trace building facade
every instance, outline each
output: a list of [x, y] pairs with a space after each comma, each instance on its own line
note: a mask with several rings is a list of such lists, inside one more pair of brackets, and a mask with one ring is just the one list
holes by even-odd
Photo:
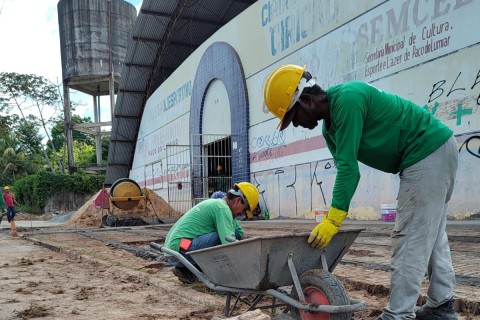
[[[143, 113], [130, 177], [142, 186], [153, 189], [175, 208], [184, 211], [213, 192], [219, 164], [232, 183], [248, 180], [257, 186], [261, 194], [260, 207], [269, 211], [271, 218], [313, 218], [315, 209], [329, 206], [335, 179], [336, 168], [318, 125], [314, 130], [290, 127], [281, 132], [277, 130], [278, 120], [264, 107], [263, 86], [271, 71], [283, 64], [305, 65], [323, 88], [351, 80], [361, 80], [413, 101], [422, 106], [453, 130], [459, 144], [459, 165], [455, 191], [448, 210], [451, 217], [462, 219], [478, 213], [480, 206], [480, 148], [480, 35], [475, 32], [480, 24], [476, 13], [480, 12], [480, 1], [466, 0], [406, 0], [402, 1], [356, 0], [354, 6], [350, 1], [332, 0], [262, 0], [255, 3], [218, 31], [204, 43], [150, 96]], [[379, 219], [381, 204], [395, 204], [399, 180], [398, 175], [384, 173], [360, 164], [361, 179], [349, 210], [349, 218], [369, 220]]]

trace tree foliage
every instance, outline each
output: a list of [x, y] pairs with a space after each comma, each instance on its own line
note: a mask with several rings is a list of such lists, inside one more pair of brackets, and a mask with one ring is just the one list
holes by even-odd
[[[65, 126], [64, 119], [65, 118], [61, 117], [55, 121], [51, 129], [51, 138], [56, 150], [60, 150], [60, 148], [64, 147], [65, 141]], [[94, 138], [90, 135], [77, 131], [73, 131], [73, 140], [82, 141], [90, 145], [94, 145], [95, 143]], [[78, 115], [72, 115], [71, 120], [71, 124], [93, 123], [90, 117], [83, 117], [83, 118]]]
[[94, 175], [82, 173], [77, 173], [73, 175], [50, 173], [52, 172], [39, 172], [39, 173], [24, 177], [14, 183], [14, 189], [16, 198], [22, 205], [22, 207], [27, 207], [31, 213], [42, 213], [47, 202], [51, 195], [60, 192], [70, 192], [78, 194], [93, 194], [102, 188], [105, 177], [104, 175]]
[[18, 144], [27, 155], [42, 155], [42, 142], [43, 136], [39, 133], [40, 129], [40, 125], [34, 115], [30, 115], [23, 119], [19, 119], [17, 123], [13, 126], [15, 134], [18, 140]]
[[[0, 72], [0, 185], [14, 185], [16, 189], [16, 195], [22, 204], [41, 211], [48, 196], [58, 191], [63, 190], [81, 193], [97, 191], [101, 187], [105, 177], [101, 175], [90, 175], [78, 172], [73, 175], [55, 174], [56, 170], [63, 173], [63, 168], [67, 167], [67, 153], [65, 139], [65, 125], [62, 112], [63, 102], [58, 86], [38, 75]], [[96, 165], [95, 140], [92, 136], [74, 130], [74, 161], [78, 168]], [[76, 124], [92, 122], [90, 118], [72, 115], [72, 123]], [[102, 141], [103, 159], [107, 156], [109, 139], [103, 135]]]
[[62, 104], [58, 87], [43, 77], [31, 74], [20, 74], [12, 72], [2, 72], [0, 75], [0, 111], [8, 113], [14, 111], [19, 113], [21, 122], [17, 126], [17, 133], [20, 142], [23, 142], [24, 148], [23, 152], [34, 157], [39, 154], [44, 157], [46, 163], [53, 169], [51, 162], [46, 153], [42, 141], [43, 137], [39, 132], [42, 127], [44, 135], [48, 137], [49, 133], [48, 127], [50, 118], [56, 113]]
[[22, 176], [35, 173], [44, 168], [45, 162], [41, 155], [37, 153], [29, 153], [25, 151], [25, 147], [18, 138], [18, 134], [15, 132], [7, 132], [0, 136], [0, 150], [1, 154], [0, 163], [0, 167], [2, 175], [0, 178], [1, 185], [10, 184], [14, 181]]
[[26, 108], [30, 108], [37, 103], [41, 104], [43, 106], [52, 106], [57, 107], [60, 100], [59, 92], [57, 87], [49, 81], [43, 77], [31, 74], [21, 74], [10, 72], [2, 72], [0, 75], [0, 94], [2, 98], [0, 101], [0, 110], [8, 112], [17, 107], [23, 116]]
[[[73, 141], [73, 150], [74, 160], [76, 167], [83, 168], [96, 165], [96, 155], [95, 146], [86, 143], [81, 141]], [[62, 159], [64, 166], [68, 165], [65, 155], [67, 153], [66, 146], [61, 147], [57, 153], [57, 157]], [[51, 157], [54, 158], [53, 154]]]

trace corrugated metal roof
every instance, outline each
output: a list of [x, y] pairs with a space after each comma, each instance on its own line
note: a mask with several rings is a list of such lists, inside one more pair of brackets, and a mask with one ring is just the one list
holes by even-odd
[[112, 123], [112, 129], [105, 183], [109, 186], [118, 179], [128, 177], [134, 157], [135, 147], [143, 111], [148, 98], [194, 50], [219, 29], [257, 0], [182, 0], [174, 1], [144, 0], [132, 31], [132, 38], [127, 50], [124, 67], [122, 71]]

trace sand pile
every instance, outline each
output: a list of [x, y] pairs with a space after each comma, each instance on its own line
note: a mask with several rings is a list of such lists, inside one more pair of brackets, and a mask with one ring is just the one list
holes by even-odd
[[[127, 211], [117, 208], [108, 198], [109, 205], [109, 209], [105, 208], [100, 208], [95, 206], [95, 200], [101, 193], [103, 189], [92, 197], [81, 207], [73, 215], [65, 224], [67, 225], [86, 226], [101, 226], [101, 221], [103, 216], [111, 214], [119, 215], [132, 214], [138, 214], [139, 217], [153, 218], [154, 217], [169, 217], [173, 218], [180, 217], [181, 213], [175, 210], [160, 196], [148, 188], [141, 189], [146, 197], [146, 200], [140, 200], [136, 207]], [[109, 192], [109, 188], [104, 189]]]

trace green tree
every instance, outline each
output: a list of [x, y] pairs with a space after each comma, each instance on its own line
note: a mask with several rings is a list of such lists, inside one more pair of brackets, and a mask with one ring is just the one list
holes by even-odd
[[75, 141], [73, 142], [74, 160], [77, 167], [82, 167], [82, 168], [94, 165], [96, 162], [96, 158], [95, 147], [84, 142], [80, 141]]
[[0, 167], [2, 171], [2, 178], [11, 181], [16, 181], [19, 177], [37, 172], [43, 169], [45, 161], [39, 154], [31, 154], [29, 158], [22, 148], [13, 132], [0, 138], [0, 149], [2, 152], [0, 160]]
[[107, 164], [108, 154], [110, 143], [110, 135], [104, 135], [106, 136], [102, 136], [102, 158], [104, 163], [102, 164], [106, 165]]
[[34, 115], [30, 115], [23, 119], [19, 119], [13, 126], [17, 142], [22, 150], [28, 155], [42, 154], [42, 142], [43, 136], [39, 133], [40, 129], [40, 125]]
[[4, 116], [0, 115], [0, 139], [9, 134], [10, 134], [13, 127], [13, 124], [19, 121], [19, 117], [16, 115], [12, 115]]
[[[63, 117], [59, 117], [54, 123], [51, 129], [51, 136], [52, 142], [56, 150], [58, 150], [63, 147], [65, 143], [65, 123]], [[78, 131], [73, 131], [73, 140], [82, 141], [90, 145], [94, 145], [95, 142], [92, 136]], [[72, 115], [71, 120], [72, 124], [92, 123], [91, 117], [83, 117], [83, 118], [78, 115]]]
[[[75, 165], [80, 168], [90, 166], [96, 166], [96, 149], [94, 136], [89, 134], [73, 130], [74, 151], [73, 149]], [[67, 156], [65, 132], [65, 126], [63, 118], [58, 118], [51, 130], [51, 138], [56, 150], [58, 150], [57, 157], [60, 158], [65, 167], [68, 165], [67, 160]], [[102, 136], [102, 159], [107, 159], [108, 151], [110, 140], [110, 136]], [[92, 123], [91, 117], [81, 117], [77, 115], [73, 115], [71, 119], [73, 124]], [[51, 148], [47, 148], [47, 152], [53, 161], [52, 154], [53, 150]], [[82, 152], [87, 153], [82, 155]], [[106, 163], [106, 160], [102, 161]]]
[[[47, 127], [49, 125], [48, 121], [45, 117], [45, 114], [50, 113], [53, 115], [59, 110], [62, 105], [58, 87], [43, 77], [30, 74], [21, 74], [9, 72], [2, 72], [0, 75], [0, 111], [10, 112], [15, 108], [20, 114], [22, 119], [31, 126], [41, 125], [49, 141], [51, 141]], [[40, 143], [39, 147], [50, 166], [51, 170], [54, 170], [46, 153], [44, 148]], [[63, 166], [59, 160], [55, 159], [60, 168], [63, 173]], [[28, 115], [26, 110], [30, 113], [36, 111], [34, 117], [32, 114]], [[54, 145], [50, 146], [54, 149]]]
[[[95, 146], [89, 144], [82, 141], [75, 140], [77, 141], [73, 141], [73, 149], [74, 161], [77, 167], [81, 168], [85, 168], [90, 166], [94, 166], [96, 163], [96, 155]], [[61, 158], [66, 152], [66, 145], [57, 151], [57, 158]], [[63, 165], [67, 167], [67, 160], [64, 156], [63, 161], [64, 161]]]

